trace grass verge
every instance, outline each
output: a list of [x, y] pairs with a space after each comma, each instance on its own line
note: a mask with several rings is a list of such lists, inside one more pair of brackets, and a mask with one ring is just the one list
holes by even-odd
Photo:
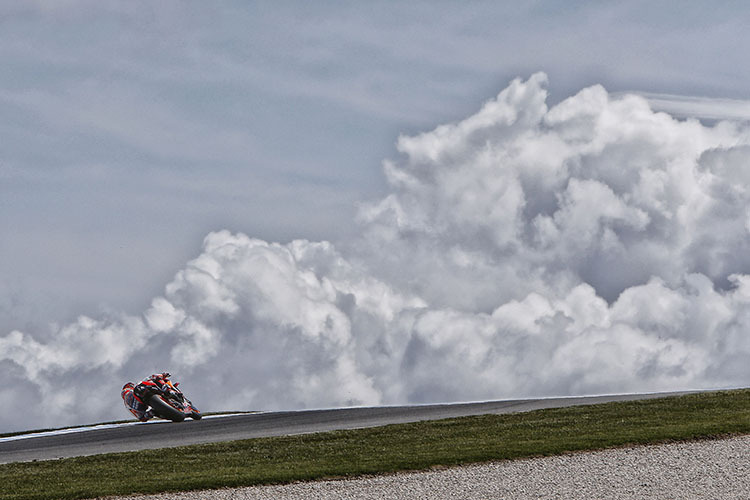
[[240, 441], [129, 453], [111, 454], [49, 461], [0, 465], [0, 499], [76, 499], [118, 494], [145, 493], [278, 483], [336, 477], [347, 477], [516, 458], [550, 455], [628, 445], [711, 438], [750, 433], [750, 388], [647, 400], [553, 409], [505, 415], [490, 415], [395, 425], [376, 428]]

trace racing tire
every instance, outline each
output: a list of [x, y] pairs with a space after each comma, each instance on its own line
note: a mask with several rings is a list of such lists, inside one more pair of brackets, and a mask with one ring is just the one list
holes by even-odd
[[154, 395], [149, 398], [149, 404], [153, 410], [154, 414], [162, 418], [170, 420], [174, 422], [182, 422], [185, 418], [185, 414], [172, 406], [160, 395]]
[[202, 417], [201, 413], [197, 410], [193, 410], [191, 414], [190, 413], [190, 418], [194, 419], [195, 420], [200, 420]]

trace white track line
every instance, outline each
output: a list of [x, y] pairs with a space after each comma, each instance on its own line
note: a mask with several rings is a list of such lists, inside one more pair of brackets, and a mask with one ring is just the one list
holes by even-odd
[[[106, 429], [136, 425], [149, 425], [163, 423], [172, 423], [168, 420], [156, 419], [148, 422], [142, 422], [136, 421], [120, 423], [106, 424], [99, 424], [90, 426], [58, 429], [47, 431], [28, 433], [5, 437], [0, 438], [0, 443], [5, 442], [40, 437], [69, 434], [73, 433], [90, 431], [93, 430]], [[204, 416], [205, 419], [225, 417], [248, 414], [245, 412], [243, 413], [238, 413]]]

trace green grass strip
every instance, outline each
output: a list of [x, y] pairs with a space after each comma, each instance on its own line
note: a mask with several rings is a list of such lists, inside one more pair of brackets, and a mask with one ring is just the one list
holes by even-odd
[[347, 477], [525, 457], [542, 456], [628, 445], [712, 438], [750, 433], [750, 390], [743, 389], [647, 400], [545, 410], [505, 415], [491, 415], [392, 425], [376, 428], [240, 441], [129, 453], [121, 453], [38, 462], [0, 465], [0, 499], [75, 499], [118, 494], [146, 493], [279, 483], [337, 477]]

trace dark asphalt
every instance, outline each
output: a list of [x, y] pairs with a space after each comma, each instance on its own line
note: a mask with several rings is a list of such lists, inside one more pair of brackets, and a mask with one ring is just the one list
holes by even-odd
[[57, 435], [43, 436], [0, 442], [0, 463], [51, 459], [107, 453], [133, 451], [253, 438], [310, 433], [346, 429], [372, 427], [401, 423], [485, 414], [499, 414], [618, 401], [634, 400], [685, 394], [681, 393], [667, 393], [497, 401], [476, 403], [312, 410], [235, 415], [178, 423], [151, 423], [90, 430]]

